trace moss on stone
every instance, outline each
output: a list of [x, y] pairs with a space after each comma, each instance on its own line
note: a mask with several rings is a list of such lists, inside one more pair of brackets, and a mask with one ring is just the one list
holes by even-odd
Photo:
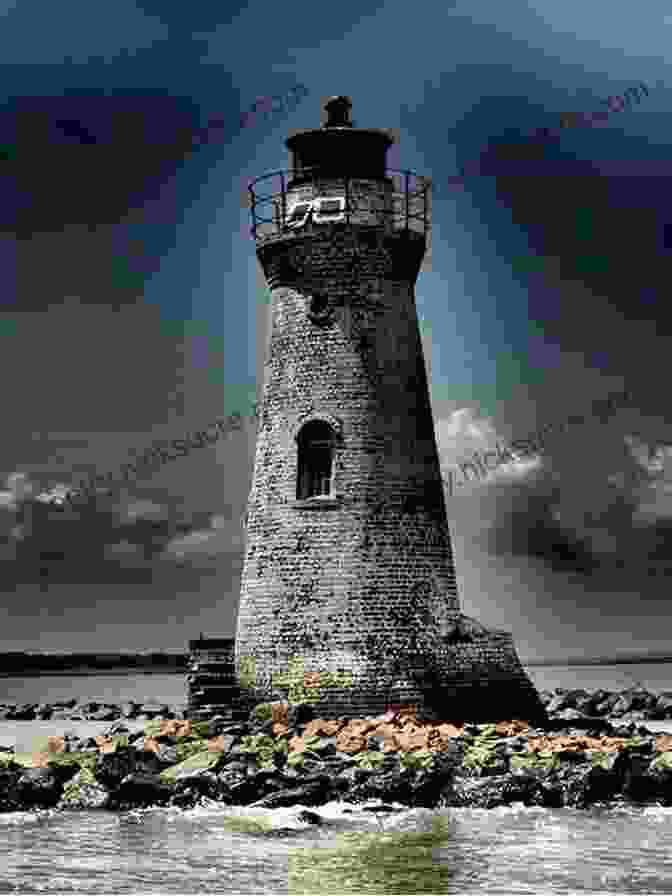
[[273, 715], [273, 710], [270, 703], [261, 703], [254, 707], [253, 713], [256, 721], [261, 723], [272, 720]]
[[672, 751], [661, 752], [651, 763], [651, 768], [664, 769], [672, 771]]
[[404, 752], [400, 754], [401, 768], [414, 771], [421, 769], [426, 769], [431, 766], [433, 759], [433, 754], [428, 750], [420, 750], [411, 752]]
[[222, 754], [219, 752], [204, 750], [164, 770], [158, 775], [162, 782], [167, 783], [171, 783], [177, 780], [178, 776], [183, 772], [205, 770], [212, 770], [222, 759]]
[[193, 756], [198, 755], [208, 749], [208, 744], [207, 740], [200, 738], [193, 738], [189, 737], [181, 740], [175, 746], [178, 763], [184, 761]]
[[98, 754], [93, 751], [73, 751], [75, 752], [57, 753], [49, 755], [48, 760], [48, 765], [60, 767], [75, 766], [79, 769], [86, 769], [92, 772], [95, 767]]
[[530, 753], [522, 753], [516, 754], [510, 757], [510, 764], [511, 770], [520, 769], [552, 769], [558, 766], [560, 761], [557, 753], [549, 752], [534, 752]]
[[374, 770], [382, 768], [385, 760], [384, 754], [378, 751], [361, 751], [353, 756], [352, 758], [359, 768]]

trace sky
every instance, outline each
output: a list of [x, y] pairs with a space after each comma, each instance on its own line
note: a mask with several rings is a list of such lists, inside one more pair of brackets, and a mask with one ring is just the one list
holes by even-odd
[[[251, 178], [289, 165], [284, 141], [291, 132], [320, 126], [323, 102], [332, 95], [351, 96], [355, 126], [387, 129], [399, 137], [387, 165], [432, 177], [432, 248], [416, 282], [416, 299], [442, 465], [446, 466], [590, 409], [592, 402], [627, 388], [631, 403], [547, 438], [537, 457], [499, 467], [447, 497], [462, 609], [486, 624], [512, 632], [521, 659], [666, 650], [670, 642], [669, 582], [672, 569], [672, 423], [668, 401], [670, 311], [666, 297], [672, 247], [668, 63], [672, 21], [663, 4], [629, 5], [475, 0], [333, 4], [314, 15], [314, 4], [175, 4], [165, 0], [63, 0], [58, 5], [0, 0], [0, 261], [1, 265], [0, 374], [5, 384], [5, 427], [0, 449], [0, 587], [6, 611], [0, 650], [175, 650], [200, 633], [234, 636], [244, 544], [241, 520], [252, 478], [255, 421], [78, 509], [65, 512], [38, 499], [41, 493], [116, 469], [158, 439], [176, 439], [250, 405], [259, 394], [270, 299], [255, 252], [243, 194]], [[529, 132], [558, 126], [562, 113], [604, 110], [603, 101], [643, 82], [649, 93], [597, 126], [565, 129], [542, 140]], [[309, 91], [288, 109], [239, 125], [257, 97], [284, 95], [299, 83]]]

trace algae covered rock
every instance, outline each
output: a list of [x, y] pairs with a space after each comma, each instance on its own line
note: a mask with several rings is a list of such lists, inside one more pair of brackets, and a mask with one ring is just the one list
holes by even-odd
[[90, 769], [82, 767], [64, 786], [60, 804], [60, 807], [75, 810], [100, 809], [105, 808], [109, 802], [109, 793], [103, 785], [98, 782]]
[[160, 780], [164, 783], [169, 783], [174, 782], [183, 777], [190, 778], [196, 773], [203, 771], [214, 770], [222, 762], [222, 754], [218, 752], [205, 749], [191, 756], [179, 763], [161, 771], [159, 775]]

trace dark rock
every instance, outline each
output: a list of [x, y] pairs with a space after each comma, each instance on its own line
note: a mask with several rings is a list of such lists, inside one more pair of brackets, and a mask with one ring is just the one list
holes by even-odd
[[631, 710], [642, 710], [646, 711], [654, 707], [658, 699], [656, 695], [644, 688], [634, 687], [624, 692], [631, 700]]
[[574, 764], [566, 764], [550, 771], [547, 777], [540, 781], [544, 797], [543, 806], [558, 806], [558, 793], [561, 798], [560, 804], [568, 807], [585, 808], [597, 802], [609, 801], [619, 790], [619, 778], [617, 772], [594, 765], [590, 762]]
[[36, 716], [35, 706], [18, 705], [13, 711], [10, 711], [7, 715], [7, 720], [34, 720]]
[[229, 723], [221, 729], [218, 733], [227, 736], [235, 736], [239, 737], [248, 734], [248, 728], [246, 724], [242, 723]]
[[141, 704], [139, 710], [141, 714], [146, 716], [151, 719], [158, 717], [162, 717], [164, 707], [162, 705], [146, 703], [145, 704]]
[[656, 719], [668, 719], [672, 718], [672, 694], [670, 692], [659, 695], [655, 705], [650, 709], [651, 718]]
[[311, 747], [311, 752], [316, 754], [322, 759], [336, 756], [338, 751], [336, 746], [337, 738], [335, 737], [331, 737], [323, 736], [315, 746]]
[[262, 720], [251, 719], [248, 723], [248, 732], [254, 736], [264, 734], [269, 736], [273, 736], [273, 720], [271, 719], [260, 721]]
[[236, 763], [234, 768], [232, 763], [217, 773], [218, 782], [225, 802], [236, 805], [248, 805], [261, 796], [259, 782], [248, 776], [246, 772], [238, 767], [241, 763]]
[[8, 768], [0, 768], [0, 811], [16, 811], [22, 807], [22, 799], [19, 787], [19, 781], [23, 770], [19, 768], [10, 769]]
[[618, 700], [614, 705], [611, 711], [612, 716], [621, 716], [631, 711], [641, 710], [645, 709], [649, 706], [655, 705], [656, 700], [651, 700], [652, 696], [647, 690], [636, 688], [632, 688], [622, 692]]
[[[135, 746], [134, 749], [135, 754], [133, 772], [152, 775], [157, 775], [167, 766], [176, 764], [176, 761], [164, 762], [161, 757], [161, 752], [158, 754], [151, 750], [146, 750]], [[161, 750], [170, 751], [168, 747], [161, 747]], [[176, 752], [170, 754], [177, 760]]]
[[652, 762], [647, 769], [647, 775], [651, 782], [652, 789], [657, 799], [665, 806], [672, 806], [672, 769]]
[[266, 796], [252, 803], [251, 808], [274, 808], [290, 806], [301, 804], [311, 806], [323, 805], [332, 797], [332, 791], [328, 780], [318, 782], [308, 783], [296, 788], [286, 789]]
[[316, 718], [316, 710], [309, 704], [300, 704], [296, 705], [290, 705], [288, 711], [287, 726], [290, 730], [299, 728]]
[[121, 718], [112, 725], [105, 729], [104, 734], [105, 736], [124, 735], [130, 734], [130, 730]]
[[84, 715], [94, 713], [98, 711], [102, 708], [100, 703], [94, 701], [90, 702], [83, 702], [78, 704], [77, 708], [80, 713]]
[[160, 743], [158, 753], [151, 751], [156, 757], [161, 769], [172, 766], [178, 763], [178, 751], [176, 746], [169, 744]]
[[117, 809], [128, 805], [133, 806], [165, 805], [175, 793], [173, 787], [162, 782], [157, 775], [148, 774], [140, 772], [133, 772], [122, 779], [118, 786], [110, 795], [110, 807]]
[[49, 768], [29, 768], [22, 771], [17, 784], [18, 795], [23, 806], [53, 807], [58, 803], [62, 792], [62, 783], [55, 771]]
[[593, 714], [596, 703], [593, 695], [578, 695], [574, 701], [574, 709], [584, 715], [591, 715]]
[[96, 779], [105, 787], [111, 791], [115, 790], [124, 778], [136, 769], [136, 757], [139, 751], [133, 748], [118, 749], [113, 753], [106, 753], [98, 755], [94, 772]]
[[476, 766], [472, 771], [470, 776], [477, 777], [493, 777], [502, 776], [508, 773], [509, 769], [509, 762], [504, 758], [498, 758], [490, 764], [482, 766]]
[[626, 724], [621, 723], [621, 719], [616, 719], [612, 726], [613, 736], [627, 738], [629, 738], [636, 734], [637, 728], [636, 724], [633, 721]]
[[509, 774], [498, 777], [478, 778], [464, 778], [458, 777], [444, 785], [439, 796], [440, 804], [449, 807], [468, 807], [488, 809], [520, 802], [527, 806], [540, 804], [541, 797], [539, 781], [534, 777], [526, 775], [513, 775]]
[[643, 710], [630, 710], [620, 716], [619, 721], [621, 725], [646, 721], [647, 713]]
[[638, 749], [637, 751], [624, 751], [617, 754], [612, 769], [613, 774], [618, 778], [620, 792], [629, 799], [638, 802], [645, 802], [656, 798], [658, 790], [656, 779], [649, 774], [649, 768], [653, 759], [653, 754], [649, 751], [643, 752]]
[[546, 708], [547, 713], [556, 713], [567, 708], [576, 709], [579, 698], [590, 699], [590, 694], [582, 688], [578, 690], [565, 691], [552, 698]]
[[42, 720], [46, 720], [50, 719], [53, 713], [53, 707], [49, 704], [39, 704], [36, 710], [36, 717]]
[[122, 717], [129, 718], [133, 718], [139, 714], [140, 708], [140, 704], [133, 702], [123, 702], [120, 707], [120, 713]]
[[413, 805], [413, 790], [414, 773], [409, 771], [368, 771], [363, 775], [361, 770], [353, 767], [337, 777], [335, 781], [336, 789], [342, 791], [344, 802], [357, 803], [373, 799], [378, 799], [385, 802], [399, 802], [409, 805]]
[[319, 826], [324, 824], [323, 818], [316, 813], [307, 810], [302, 810], [297, 814], [297, 819], [302, 822]]
[[111, 721], [118, 718], [118, 711], [109, 709], [99, 709], [99, 710], [88, 714], [88, 716], [91, 721]]
[[551, 730], [556, 733], [563, 733], [573, 729], [585, 733], [591, 732], [592, 736], [599, 736], [602, 734], [608, 734], [613, 731], [613, 727], [609, 721], [597, 716], [586, 716], [574, 709], [568, 708], [554, 714], [550, 720], [551, 726]]
[[[610, 715], [614, 706], [618, 703], [620, 697], [619, 693], [599, 691], [601, 697], [600, 701], [595, 703], [595, 715]], [[606, 694], [606, 696], [602, 696], [602, 694]]]
[[504, 754], [508, 759], [513, 755], [515, 755], [526, 752], [527, 737], [520, 735], [517, 736], [505, 738], [500, 742], [503, 744]]
[[213, 738], [218, 736], [226, 731], [228, 734], [228, 729], [231, 725], [223, 715], [216, 715], [208, 720], [207, 731], [202, 735], [206, 738]]
[[[367, 738], [367, 745], [366, 749], [369, 751], [382, 751], [385, 744], [385, 740], [383, 737], [375, 735], [369, 735]], [[334, 752], [335, 750], [335, 744], [334, 746]]]
[[174, 792], [171, 798], [171, 804], [180, 806], [183, 808], [192, 807], [204, 798], [221, 801], [226, 792], [217, 774], [207, 770], [198, 770], [191, 774], [186, 773], [177, 780], [174, 785]]

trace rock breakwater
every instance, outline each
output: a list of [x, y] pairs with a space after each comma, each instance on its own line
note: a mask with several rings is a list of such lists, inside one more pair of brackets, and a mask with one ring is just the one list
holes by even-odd
[[[82, 740], [73, 735], [51, 736], [31, 755], [0, 748], [0, 812], [31, 808], [84, 809], [128, 809], [153, 805], [192, 808], [203, 800], [259, 808], [302, 806], [316, 807], [335, 800], [357, 804], [373, 801], [425, 807], [470, 806], [488, 808], [519, 802], [529, 805], [583, 808], [599, 803], [633, 802], [672, 805], [672, 735], [653, 734], [635, 721], [589, 715], [575, 708], [587, 692], [551, 693], [549, 703], [556, 707], [545, 728], [533, 728], [523, 721], [476, 724], [425, 718], [414, 706], [395, 707], [379, 717], [352, 720], [315, 718], [310, 704], [268, 703], [255, 706], [247, 721], [233, 724], [222, 716], [199, 722], [176, 718], [153, 719], [135, 730], [117, 720], [102, 736]], [[646, 712], [639, 696], [631, 695], [628, 714]], [[600, 705], [609, 699], [599, 692], [591, 697]]]
[[[657, 694], [640, 687], [632, 687], [623, 691], [597, 690], [591, 693], [583, 689], [573, 689], [557, 688], [553, 691], [540, 691], [539, 696], [544, 707], [549, 714], [554, 715], [566, 710], [573, 710], [592, 717], [615, 719], [625, 723], [643, 721], [672, 720], [672, 690]], [[142, 721], [157, 719], [178, 719], [184, 715], [186, 704], [124, 702], [120, 703], [106, 703], [74, 699], [51, 703], [0, 703], [0, 721], [68, 720], [77, 721], [115, 721], [119, 719]]]

